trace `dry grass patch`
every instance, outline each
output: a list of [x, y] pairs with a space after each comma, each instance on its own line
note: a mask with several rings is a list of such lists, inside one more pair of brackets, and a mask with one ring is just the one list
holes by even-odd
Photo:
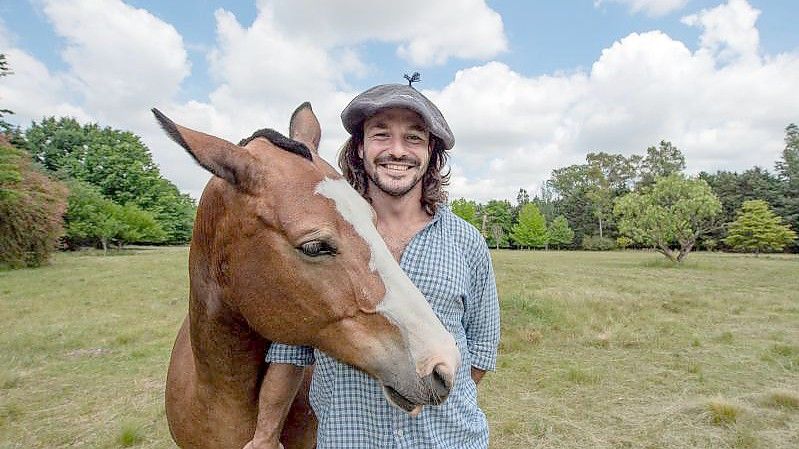
[[710, 422], [715, 425], [722, 425], [729, 426], [736, 423], [743, 411], [742, 407], [739, 405], [720, 398], [709, 401], [706, 405], [706, 408]]
[[799, 393], [794, 391], [780, 390], [776, 390], [768, 393], [764, 396], [762, 402], [765, 406], [788, 409], [795, 410], [799, 409]]

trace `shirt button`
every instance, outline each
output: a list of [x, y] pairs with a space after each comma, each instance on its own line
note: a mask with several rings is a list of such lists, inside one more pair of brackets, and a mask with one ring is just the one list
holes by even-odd
[[397, 436], [402, 437], [403, 433], [403, 431], [401, 429], [396, 431]]

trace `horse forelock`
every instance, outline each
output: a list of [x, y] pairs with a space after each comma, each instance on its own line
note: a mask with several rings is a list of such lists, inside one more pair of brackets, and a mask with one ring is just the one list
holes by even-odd
[[305, 144], [287, 137], [275, 130], [266, 128], [254, 132], [250, 137], [243, 139], [239, 142], [239, 146], [245, 146], [253, 140], [261, 137], [265, 138], [275, 145], [282, 149], [292, 153], [297, 154], [311, 161], [313, 161], [312, 153]]

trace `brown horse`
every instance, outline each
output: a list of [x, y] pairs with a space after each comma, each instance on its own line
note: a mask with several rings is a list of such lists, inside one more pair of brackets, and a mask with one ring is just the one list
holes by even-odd
[[[243, 448], [252, 438], [256, 428], [259, 392], [266, 367], [264, 356], [271, 341], [314, 346], [344, 362], [356, 366], [381, 381], [389, 401], [409, 412], [421, 405], [441, 403], [449, 393], [460, 359], [453, 337], [446, 331], [423, 296], [400, 269], [376, 230], [372, 208], [316, 153], [321, 131], [309, 103], [304, 103], [292, 114], [289, 139], [270, 129], [258, 131], [238, 145], [177, 125], [157, 110], [152, 110], [163, 129], [213, 175], [199, 202], [189, 257], [190, 293], [188, 314], [174, 344], [166, 385], [166, 413], [173, 438], [181, 448]], [[312, 447], [315, 422], [300, 422], [310, 415], [295, 407], [283, 431], [285, 447]]]

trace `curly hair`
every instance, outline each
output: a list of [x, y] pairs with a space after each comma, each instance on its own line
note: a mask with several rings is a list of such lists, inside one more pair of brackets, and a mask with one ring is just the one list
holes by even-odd
[[[434, 215], [439, 205], [447, 201], [447, 192], [443, 189], [449, 184], [450, 170], [445, 168], [448, 159], [448, 155], [441, 140], [431, 134], [430, 138], [433, 144], [427, 169], [422, 178], [422, 192], [421, 205], [428, 215]], [[358, 149], [363, 143], [363, 135], [362, 131], [351, 136], [340, 149], [338, 157], [338, 164], [345, 178], [365, 199], [371, 203], [371, 198], [368, 191], [369, 185], [369, 179], [365, 170], [363, 159], [358, 155]]]

